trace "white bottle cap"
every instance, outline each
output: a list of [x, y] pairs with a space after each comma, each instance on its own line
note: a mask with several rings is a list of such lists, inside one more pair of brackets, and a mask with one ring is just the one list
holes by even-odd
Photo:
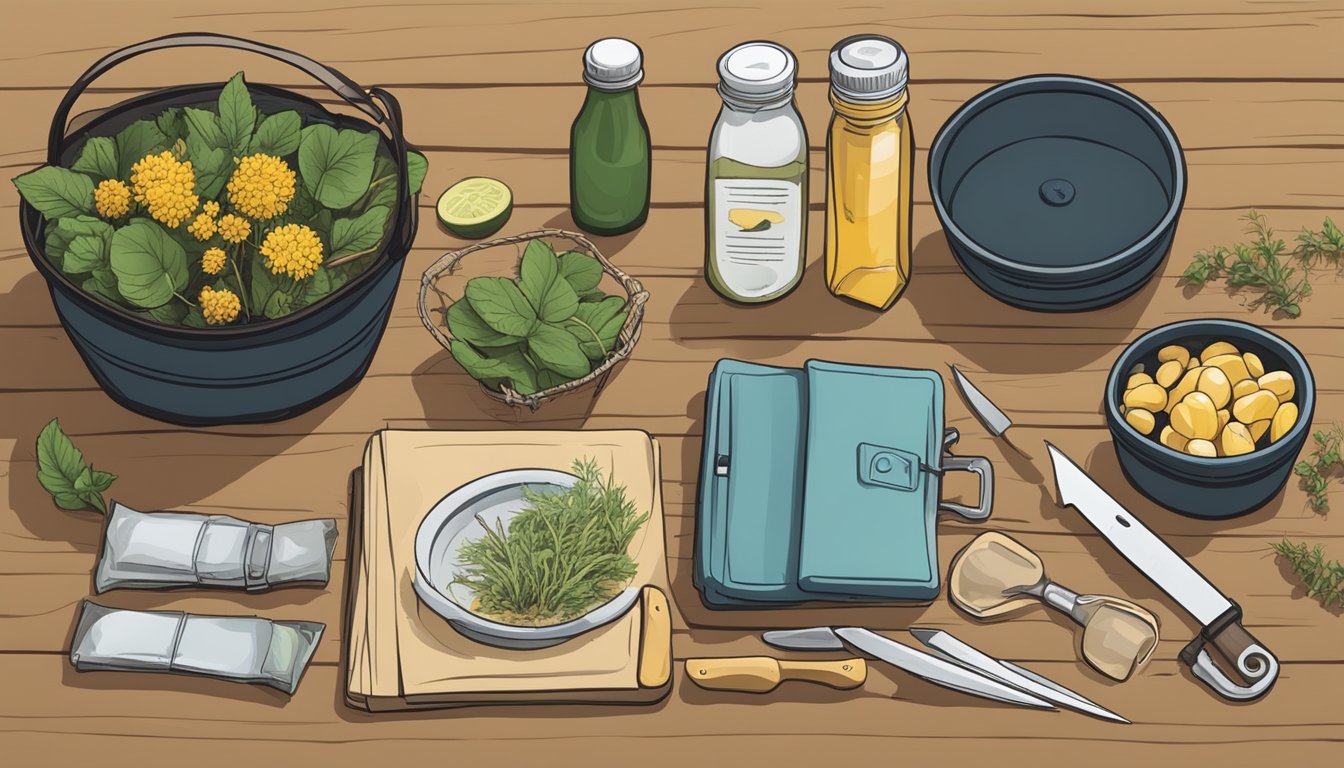
[[741, 44], [729, 50], [718, 61], [721, 96], [733, 102], [748, 104], [762, 104], [779, 101], [791, 94], [794, 88], [797, 68], [795, 58], [789, 50], [774, 43], [761, 41]]
[[631, 41], [620, 38], [605, 38], [595, 42], [586, 49], [584, 56], [584, 80], [591, 86], [600, 90], [609, 91], [625, 90], [638, 84], [643, 79], [642, 60], [642, 53], [639, 47]]
[[829, 60], [831, 88], [842, 98], [858, 101], [882, 101], [899, 95], [906, 87], [908, 76], [908, 57], [902, 47], [893, 40], [882, 36], [864, 35], [843, 39], [831, 49]]

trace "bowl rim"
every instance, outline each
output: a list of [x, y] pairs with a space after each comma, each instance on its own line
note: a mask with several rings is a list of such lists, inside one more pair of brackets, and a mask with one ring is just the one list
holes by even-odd
[[[1103, 395], [1108, 419], [1113, 434], [1118, 430], [1127, 437], [1143, 442], [1164, 459], [1178, 461], [1186, 466], [1200, 469], [1223, 468], [1234, 465], [1231, 460], [1255, 458], [1260, 461], [1274, 463], [1282, 458], [1274, 454], [1282, 454], [1310, 428], [1310, 416], [1314, 412], [1315, 388], [1314, 375], [1304, 355], [1292, 344], [1276, 334], [1248, 322], [1223, 318], [1208, 318], [1177, 321], [1154, 328], [1146, 332], [1125, 347], [1112, 365], [1108, 375]], [[1199, 457], [1177, 451], [1138, 431], [1124, 419], [1112, 394], [1119, 382], [1120, 362], [1158, 334], [1185, 327], [1204, 328], [1234, 328], [1257, 337], [1265, 347], [1276, 347], [1276, 352], [1286, 360], [1291, 360], [1301, 367], [1304, 375], [1297, 385], [1297, 391], [1302, 399], [1297, 422], [1287, 435], [1264, 449], [1233, 457]], [[1196, 330], [1188, 335], [1208, 335], [1204, 330]], [[1290, 451], [1295, 457], [1298, 448]]]
[[578, 476], [561, 470], [534, 467], [502, 470], [479, 477], [449, 492], [432, 505], [417, 528], [415, 540], [415, 571], [413, 581], [414, 591], [429, 608], [451, 624], [463, 623], [476, 632], [504, 641], [535, 641], [568, 639], [610, 622], [624, 614], [637, 598], [640, 590], [632, 584], [580, 616], [565, 622], [543, 626], [527, 626], [507, 624], [487, 618], [468, 609], [432, 582], [427, 571], [428, 561], [433, 544], [444, 526], [459, 509], [477, 498], [512, 485], [531, 484], [556, 484], [573, 485]]
[[[1127, 262], [1146, 251], [1174, 227], [1182, 209], [1187, 190], [1187, 169], [1179, 139], [1170, 125], [1159, 112], [1133, 93], [1109, 83], [1080, 76], [1063, 74], [1035, 74], [1007, 80], [979, 93], [963, 104], [941, 127], [930, 148], [928, 171], [931, 196], [936, 213], [948, 237], [969, 250], [978, 258], [1007, 271], [1039, 276], [1062, 276], [1079, 275], [1110, 268]], [[938, 176], [949, 146], [961, 129], [988, 107], [1018, 95], [1048, 90], [1051, 86], [1063, 86], [1059, 91], [1105, 97], [1134, 111], [1152, 127], [1167, 148], [1172, 166], [1173, 195], [1165, 214], [1143, 237], [1117, 253], [1089, 263], [1067, 266], [1034, 265], [1005, 258], [982, 246], [958, 225], [943, 201], [943, 188]]]

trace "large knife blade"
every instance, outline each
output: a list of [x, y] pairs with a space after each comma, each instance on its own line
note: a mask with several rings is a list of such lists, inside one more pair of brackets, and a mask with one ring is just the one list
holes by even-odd
[[[1224, 697], [1232, 699], [1253, 699], [1267, 692], [1277, 677], [1278, 660], [1240, 625], [1241, 608], [1211, 585], [1203, 576], [1140, 521], [1129, 513], [1063, 452], [1046, 442], [1054, 469], [1058, 504], [1073, 507], [1129, 562], [1200, 622], [1202, 631], [1179, 655], [1190, 666], [1195, 675]], [[1212, 661], [1204, 647], [1211, 642], [1233, 666], [1246, 684], [1241, 686], [1228, 678]]]

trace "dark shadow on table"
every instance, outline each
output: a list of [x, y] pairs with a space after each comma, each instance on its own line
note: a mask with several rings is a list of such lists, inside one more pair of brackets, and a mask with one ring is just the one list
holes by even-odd
[[[586, 387], [566, 394], [543, 404], [534, 412], [526, 406], [512, 406], [488, 396], [476, 381], [467, 376], [448, 351], [444, 350], [435, 354], [415, 369], [411, 379], [428, 427], [434, 429], [580, 429], [591, 415], [601, 390], [596, 386]], [[622, 362], [610, 372], [609, 377], [619, 375]]]
[[569, 211], [565, 210], [543, 223], [545, 227], [561, 229], [583, 235], [594, 243], [602, 254], [614, 263], [617, 261], [614, 257], [624, 249], [639, 233], [642, 229], [637, 229], [620, 235], [608, 236], [593, 235], [582, 230], [574, 221]]

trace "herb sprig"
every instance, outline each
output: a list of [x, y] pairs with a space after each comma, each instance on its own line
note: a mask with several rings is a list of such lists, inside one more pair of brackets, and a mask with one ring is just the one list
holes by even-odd
[[[1218, 246], [1209, 251], [1198, 252], [1181, 277], [1190, 284], [1203, 285], [1212, 280], [1225, 279], [1231, 288], [1259, 294], [1246, 305], [1252, 309], [1263, 309], [1268, 312], [1278, 310], [1293, 318], [1301, 314], [1300, 302], [1312, 293], [1309, 276], [1303, 273], [1299, 279], [1297, 269], [1289, 264], [1285, 241], [1276, 238], [1262, 215], [1253, 210], [1242, 218], [1249, 223], [1244, 231], [1255, 238], [1251, 242], [1234, 244], [1231, 248]], [[1305, 230], [1298, 236], [1299, 246], [1292, 254], [1305, 266], [1311, 266], [1302, 259], [1309, 253], [1311, 260], [1322, 260], [1326, 250], [1317, 248], [1318, 241], [1314, 233]], [[1329, 219], [1321, 238], [1327, 237], [1327, 233], [1339, 233]]]
[[36, 441], [37, 457], [37, 478], [59, 508], [69, 510], [92, 510], [102, 514], [106, 514], [106, 504], [103, 495], [117, 478], [114, 474], [96, 470], [84, 458], [82, 453], [62, 430], [58, 419], [52, 419], [40, 433]]
[[1341, 445], [1344, 441], [1344, 425], [1335, 422], [1328, 430], [1318, 430], [1312, 435], [1315, 443], [1310, 459], [1297, 462], [1294, 472], [1301, 478], [1299, 482], [1300, 487], [1308, 493], [1312, 509], [1319, 513], [1329, 512], [1327, 489], [1332, 479], [1344, 469], [1344, 463], [1341, 459]]
[[635, 575], [637, 566], [626, 550], [649, 515], [639, 513], [623, 487], [610, 479], [603, 481], [602, 473], [594, 459], [575, 460], [572, 470], [579, 480], [571, 487], [555, 494], [524, 488], [525, 508], [513, 517], [506, 529], [501, 523], [492, 528], [482, 520], [487, 535], [464, 543], [457, 556], [469, 573], [457, 575], [450, 586], [461, 585], [474, 591], [478, 599], [472, 610], [512, 625], [544, 626], [574, 619], [622, 590]]
[[1337, 560], [1326, 561], [1323, 546], [1308, 547], [1307, 543], [1294, 543], [1286, 538], [1273, 546], [1276, 552], [1287, 560], [1294, 574], [1303, 584], [1309, 597], [1320, 599], [1323, 606], [1328, 607], [1333, 604], [1344, 604], [1344, 566]]

